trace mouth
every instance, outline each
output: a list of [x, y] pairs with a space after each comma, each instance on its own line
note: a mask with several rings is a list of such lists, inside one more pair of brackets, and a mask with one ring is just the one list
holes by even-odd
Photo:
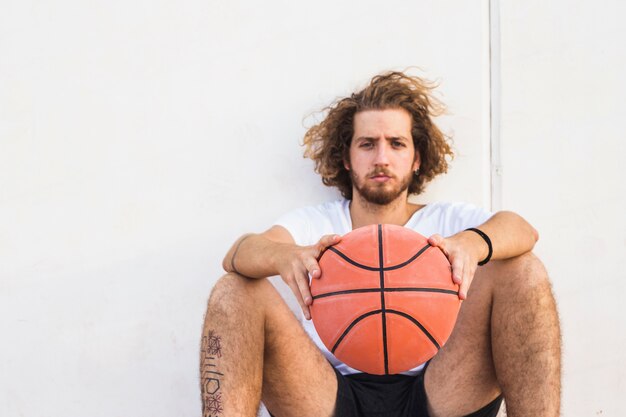
[[389, 181], [392, 177], [388, 175], [384, 174], [380, 173], [382, 174], [376, 174], [372, 176], [369, 178], [377, 182], [384, 182]]

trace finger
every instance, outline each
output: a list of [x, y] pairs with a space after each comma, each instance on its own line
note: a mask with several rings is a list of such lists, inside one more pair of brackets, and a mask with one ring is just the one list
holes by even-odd
[[316, 246], [316, 248], [318, 252], [316, 257], [319, 257], [324, 250], [328, 247], [338, 243], [341, 239], [340, 235], [332, 234], [330, 235], [326, 235], [321, 237]]
[[461, 280], [460, 284], [459, 293], [459, 297], [461, 300], [465, 300], [467, 296], [467, 292], [471, 281], [469, 277], [468, 278], [468, 274], [470, 267], [465, 263], [461, 262], [460, 271]]
[[310, 277], [318, 279], [321, 275], [321, 270], [317, 261], [315, 258], [309, 258], [304, 261], [305, 265], [306, 268]]
[[310, 291], [308, 275], [307, 271], [302, 271], [300, 274], [296, 275], [296, 283], [298, 287], [304, 303], [307, 307], [312, 303], [312, 297]]
[[466, 286], [467, 286], [465, 294], [467, 295], [468, 292], [470, 288], [474, 278], [476, 270], [476, 266], [466, 266], [464, 271], [465, 275], [464, 278], [464, 282], [466, 282]]
[[304, 317], [308, 320], [310, 320], [310, 312], [308, 307], [305, 303], [298, 285], [294, 279], [285, 280], [290, 288], [294, 294], [298, 303], [303, 311]]
[[461, 300], [465, 300], [467, 297], [467, 291], [468, 293], [470, 283], [469, 280], [464, 280], [461, 284], [459, 292], [459, 297]]
[[463, 262], [457, 259], [453, 259], [451, 264], [452, 268], [452, 278], [454, 283], [460, 286], [463, 282]]

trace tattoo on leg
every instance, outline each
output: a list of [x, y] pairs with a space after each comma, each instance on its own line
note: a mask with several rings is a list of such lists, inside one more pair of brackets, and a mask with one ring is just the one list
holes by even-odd
[[210, 355], [216, 355], [217, 357], [221, 357], [221, 337], [216, 335], [213, 330], [210, 330], [208, 336], [204, 336], [208, 338], [207, 347], [207, 353]]
[[203, 417], [219, 417], [223, 411], [221, 394], [220, 389], [220, 379], [224, 374], [217, 371], [216, 368], [215, 360], [222, 357], [221, 342], [221, 337], [215, 334], [214, 330], [209, 330], [208, 335], [202, 337], [201, 358], [201, 378], [203, 413]]
[[218, 395], [208, 395], [206, 401], [206, 407], [208, 412], [218, 414], [222, 412], [223, 411], [221, 403], [221, 394], [216, 394]]

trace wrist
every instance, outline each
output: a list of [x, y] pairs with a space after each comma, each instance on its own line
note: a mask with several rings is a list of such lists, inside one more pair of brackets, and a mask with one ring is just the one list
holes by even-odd
[[477, 262], [479, 266], [483, 265], [489, 262], [493, 254], [493, 249], [491, 241], [487, 234], [479, 229], [475, 228], [468, 228], [463, 232], [466, 232], [468, 237], [473, 235], [472, 239], [476, 243], [471, 247], [476, 248], [476, 255]]

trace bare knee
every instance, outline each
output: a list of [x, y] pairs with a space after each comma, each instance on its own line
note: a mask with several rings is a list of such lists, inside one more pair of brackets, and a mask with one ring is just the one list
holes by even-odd
[[211, 294], [211, 299], [215, 296], [222, 296], [233, 295], [237, 293], [245, 292], [247, 287], [251, 284], [252, 279], [243, 276], [235, 273], [228, 273], [218, 279], [213, 287]]
[[255, 307], [259, 307], [264, 304], [267, 300], [272, 298], [276, 292], [270, 282], [265, 279], [248, 278], [235, 273], [229, 273], [217, 280], [211, 291], [208, 305], [209, 309], [214, 308], [220, 308], [229, 310], [241, 308], [249, 309]]
[[209, 308], [231, 308], [248, 304], [253, 302], [262, 287], [269, 284], [265, 279], [254, 279], [245, 277], [235, 273], [228, 273], [218, 279], [211, 292], [208, 303]]
[[496, 290], [501, 289], [509, 293], [513, 291], [531, 292], [540, 291], [546, 291], [551, 292], [551, 284], [546, 269], [540, 259], [534, 253], [529, 252], [507, 260], [495, 261], [493, 271], [496, 275], [494, 282], [496, 286]]

